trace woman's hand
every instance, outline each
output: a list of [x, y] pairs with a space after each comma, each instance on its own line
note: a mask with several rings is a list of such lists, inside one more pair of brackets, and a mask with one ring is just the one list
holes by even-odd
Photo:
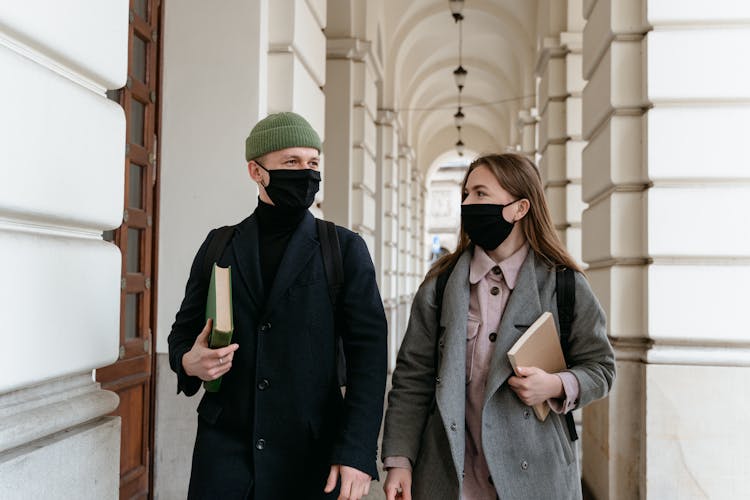
[[411, 491], [412, 471], [405, 468], [394, 467], [388, 470], [386, 479], [383, 488], [386, 494], [386, 500], [411, 500]]
[[552, 398], [560, 398], [564, 396], [564, 391], [562, 381], [557, 375], [548, 373], [540, 368], [534, 367], [517, 367], [517, 371], [520, 376], [513, 376], [509, 378], [508, 383], [511, 388], [525, 405], [532, 406], [541, 403]]

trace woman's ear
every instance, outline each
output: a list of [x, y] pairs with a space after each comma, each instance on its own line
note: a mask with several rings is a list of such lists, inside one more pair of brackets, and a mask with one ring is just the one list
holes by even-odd
[[530, 209], [530, 204], [529, 200], [524, 198], [518, 201], [516, 205], [515, 221], [521, 220], [528, 212]]

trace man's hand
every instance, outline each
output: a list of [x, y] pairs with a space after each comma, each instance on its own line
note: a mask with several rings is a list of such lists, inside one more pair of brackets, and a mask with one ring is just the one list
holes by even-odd
[[338, 500], [358, 500], [369, 493], [369, 488], [371, 480], [371, 476], [363, 472], [351, 467], [343, 465], [332, 465], [330, 471], [324, 490], [325, 493], [331, 493], [335, 488], [340, 473], [341, 477], [341, 488]]
[[394, 467], [388, 470], [386, 479], [383, 487], [387, 500], [411, 500], [411, 491], [412, 471], [405, 468]]
[[233, 356], [239, 345], [235, 343], [225, 347], [217, 349], [212, 349], [208, 347], [208, 338], [212, 328], [212, 320], [208, 319], [204, 328], [196, 339], [192, 348], [182, 356], [182, 365], [185, 372], [188, 375], [197, 377], [204, 381], [214, 380], [228, 372], [232, 365]]
[[534, 367], [517, 367], [520, 377], [513, 376], [509, 378], [508, 383], [512, 390], [513, 390], [525, 405], [532, 406], [541, 403], [552, 398], [559, 398], [564, 396], [564, 391], [561, 378], [556, 375], [548, 373], [540, 368]]

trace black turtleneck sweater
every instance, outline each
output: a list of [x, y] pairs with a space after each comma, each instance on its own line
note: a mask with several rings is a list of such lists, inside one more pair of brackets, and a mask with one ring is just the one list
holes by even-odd
[[262, 279], [266, 298], [268, 296], [282, 258], [292, 235], [306, 214], [306, 209], [291, 212], [266, 203], [259, 199], [255, 213], [258, 221], [259, 235], [259, 253]]

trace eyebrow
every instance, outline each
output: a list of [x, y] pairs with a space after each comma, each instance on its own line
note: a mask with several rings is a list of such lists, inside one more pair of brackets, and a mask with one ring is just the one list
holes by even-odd
[[488, 189], [487, 186], [486, 186], [482, 184], [478, 184], [476, 185], [470, 186], [466, 186], [466, 190], [487, 189]]
[[[282, 160], [295, 159], [301, 160], [304, 158], [298, 155], [285, 155], [282, 159]], [[319, 156], [315, 156], [306, 161], [319, 161]]]

